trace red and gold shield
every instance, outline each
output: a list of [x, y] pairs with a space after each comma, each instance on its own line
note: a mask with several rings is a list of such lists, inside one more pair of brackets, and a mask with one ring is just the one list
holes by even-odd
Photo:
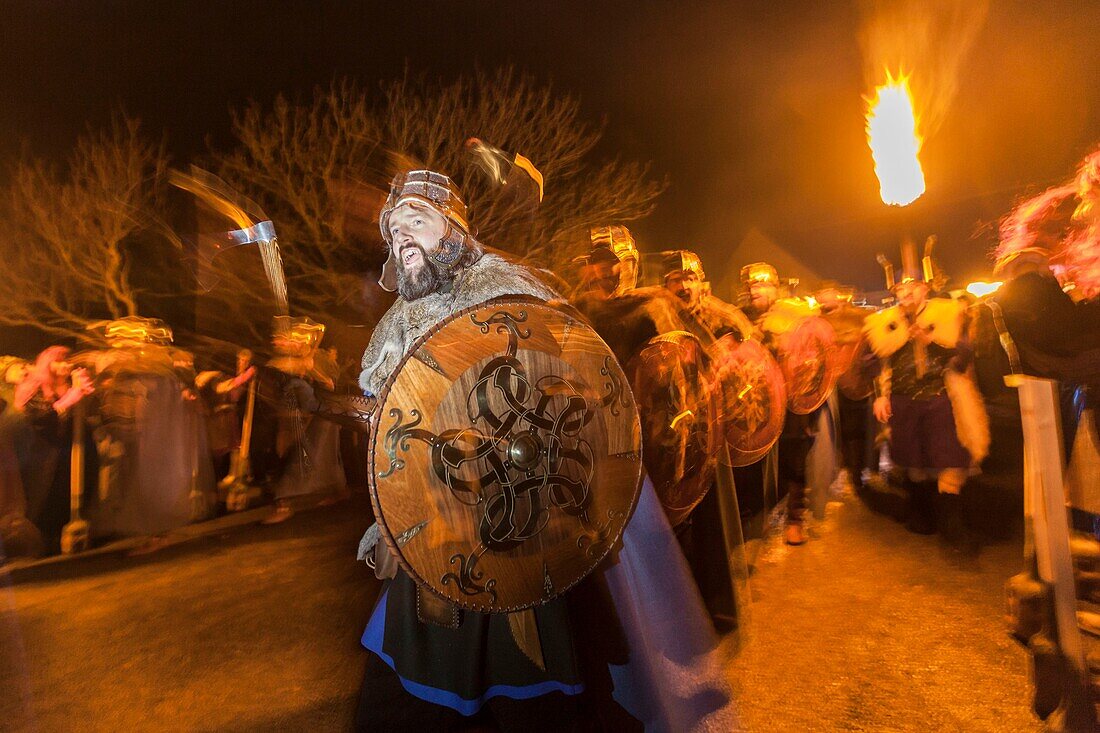
[[810, 316], [801, 319], [781, 340], [780, 363], [787, 388], [789, 409], [796, 414], [804, 415], [812, 412], [825, 402], [838, 377], [838, 368], [835, 331], [826, 320], [817, 316]]
[[707, 374], [707, 355], [697, 338], [687, 332], [677, 331], [652, 338], [626, 367], [634, 392], [638, 396], [643, 436], [643, 458], [646, 469], [671, 525], [675, 526], [684, 520], [702, 499], [713, 482], [715, 466], [714, 459], [716, 412]]
[[760, 459], [772, 446], [781, 434], [786, 416], [787, 396], [781, 369], [769, 351], [756, 340], [737, 342], [733, 335], [725, 335], [711, 347], [712, 368], [719, 422], [734, 466], [748, 465]]
[[368, 464], [372, 503], [385, 540], [411, 578], [437, 595], [464, 608], [481, 612], [512, 612], [545, 603], [569, 589], [593, 569], [617, 542], [637, 501], [642, 469], [639, 416], [628, 381], [606, 344], [577, 316], [531, 298], [507, 297], [453, 314], [418, 341], [379, 393]]

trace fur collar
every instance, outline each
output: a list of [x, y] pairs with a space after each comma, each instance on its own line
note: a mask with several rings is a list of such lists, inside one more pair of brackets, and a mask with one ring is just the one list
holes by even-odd
[[366, 394], [376, 395], [407, 353], [412, 344], [451, 314], [494, 298], [510, 295], [527, 295], [546, 300], [555, 300], [561, 297], [536, 277], [530, 269], [491, 253], [486, 253], [458, 275], [450, 291], [433, 293], [414, 301], [407, 301], [399, 297], [379, 321], [363, 356], [359, 384]]

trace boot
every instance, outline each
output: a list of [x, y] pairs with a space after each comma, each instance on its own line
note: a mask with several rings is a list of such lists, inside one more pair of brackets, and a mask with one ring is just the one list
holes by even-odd
[[924, 481], [918, 482], [907, 478], [905, 485], [910, 497], [910, 503], [906, 528], [911, 532], [924, 535], [930, 535], [936, 532], [935, 500], [938, 489], [935, 482]]
[[798, 546], [804, 544], [806, 539], [802, 522], [789, 522], [786, 526], [784, 536], [786, 544], [794, 546]]
[[961, 495], [946, 493], [938, 493], [936, 498], [937, 504], [937, 511], [938, 529], [942, 538], [951, 545], [960, 545], [964, 537], [965, 530], [963, 521]]

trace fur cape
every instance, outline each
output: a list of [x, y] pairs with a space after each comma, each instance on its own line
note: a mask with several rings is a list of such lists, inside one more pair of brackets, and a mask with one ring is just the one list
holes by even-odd
[[385, 382], [398, 366], [416, 341], [448, 316], [460, 310], [477, 305], [490, 299], [510, 295], [527, 295], [546, 300], [560, 299], [559, 295], [537, 278], [531, 270], [521, 265], [513, 263], [496, 254], [485, 253], [478, 260], [458, 274], [449, 292], [434, 292], [411, 302], [399, 297], [379, 321], [363, 355], [359, 383], [364, 393], [377, 396]]

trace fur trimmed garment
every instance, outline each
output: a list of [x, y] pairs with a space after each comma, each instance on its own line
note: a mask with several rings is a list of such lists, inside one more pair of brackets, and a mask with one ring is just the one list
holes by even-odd
[[408, 301], [399, 297], [378, 322], [363, 356], [359, 384], [366, 394], [377, 396], [387, 379], [396, 369], [413, 344], [447, 317], [460, 310], [478, 305], [490, 299], [510, 295], [527, 295], [548, 301], [559, 300], [560, 296], [536, 277], [530, 269], [511, 262], [494, 253], [486, 253], [457, 276], [450, 290], [446, 292], [435, 292], [413, 301]]

